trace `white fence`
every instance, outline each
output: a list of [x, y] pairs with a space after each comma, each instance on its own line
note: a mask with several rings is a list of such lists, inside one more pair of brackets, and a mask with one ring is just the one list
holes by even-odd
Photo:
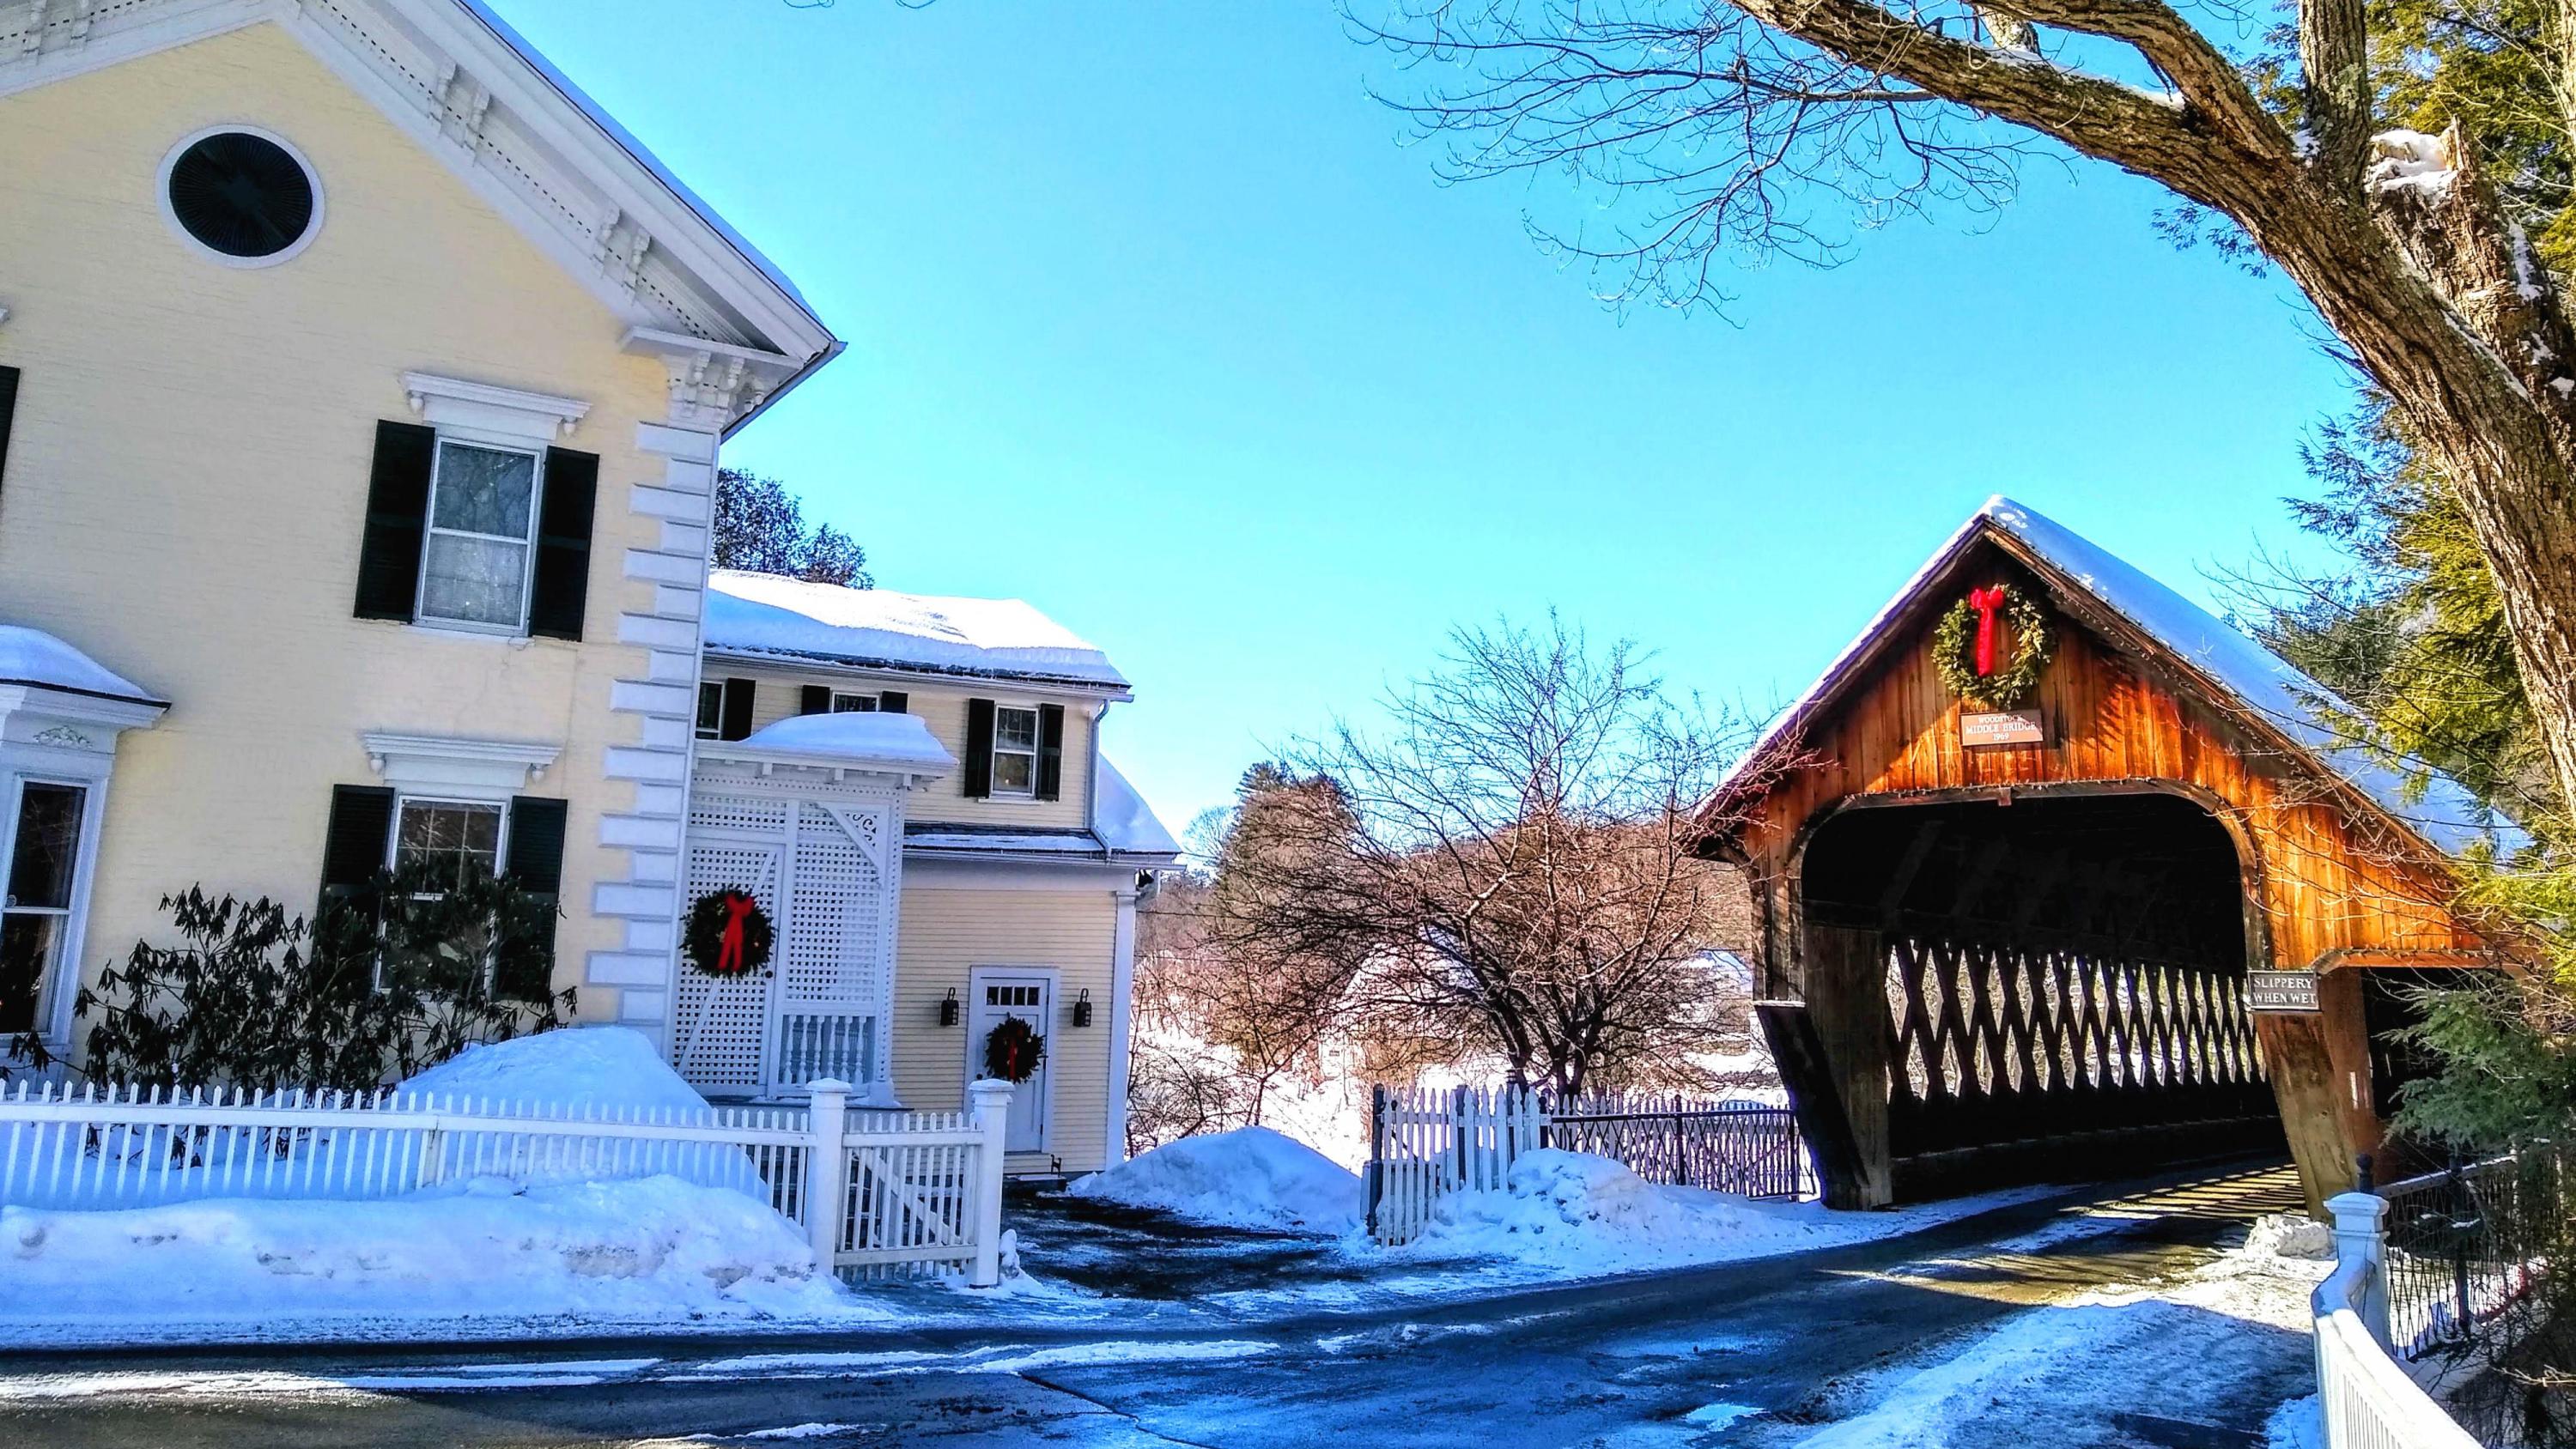
[[1449, 1193], [1501, 1188], [1521, 1152], [1550, 1146], [1611, 1157], [1652, 1181], [1765, 1197], [1797, 1197], [1810, 1185], [1804, 1150], [1789, 1110], [1747, 1104], [1687, 1103], [1672, 1099], [1597, 1097], [1553, 1105], [1529, 1087], [1428, 1089], [1378, 1086], [1371, 1097], [1371, 1154], [1366, 1177], [1369, 1232], [1389, 1247], [1412, 1242], [1426, 1229], [1440, 1199]]
[[2383, 1220], [2388, 1204], [2375, 1194], [2352, 1193], [2336, 1197], [2326, 1205], [2336, 1214], [2338, 1268], [2313, 1294], [2316, 1361], [2328, 1449], [2479, 1449], [2478, 1441], [2451, 1419], [2391, 1355]]
[[76, 1086], [24, 1082], [0, 1089], [0, 1205], [73, 1210], [132, 1208], [219, 1197], [363, 1200], [396, 1196], [487, 1175], [539, 1182], [673, 1176], [699, 1184], [745, 1191], [806, 1229], [820, 1263], [852, 1277], [963, 1269], [975, 1287], [998, 1282], [1003, 1143], [1010, 1084], [977, 1081], [968, 1113], [902, 1113], [850, 1110], [845, 1083], [813, 1082], [810, 1106], [669, 1109], [565, 1108], [444, 1095]]

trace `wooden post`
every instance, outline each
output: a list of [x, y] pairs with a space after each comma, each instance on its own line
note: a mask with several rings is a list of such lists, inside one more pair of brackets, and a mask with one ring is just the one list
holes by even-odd
[[1790, 1096], [1796, 1121], [1814, 1156], [1824, 1202], [1828, 1208], [1855, 1209], [1876, 1205], [1868, 1201], [1861, 1157], [1832, 1072], [1805, 1005], [1799, 1003], [1759, 1002], [1754, 1007], [1768, 1046]]
[[1001, 1213], [1009, 1107], [1013, 1089], [1011, 1082], [983, 1078], [971, 1084], [972, 1120], [982, 1139], [977, 1149], [975, 1198], [973, 1204], [974, 1253], [968, 1287], [993, 1288], [1000, 1283]]
[[824, 1077], [810, 1082], [809, 1129], [811, 1136], [808, 1151], [805, 1204], [809, 1239], [820, 1272], [834, 1274], [848, 1208], [847, 1175], [850, 1155], [846, 1140], [849, 1083]]

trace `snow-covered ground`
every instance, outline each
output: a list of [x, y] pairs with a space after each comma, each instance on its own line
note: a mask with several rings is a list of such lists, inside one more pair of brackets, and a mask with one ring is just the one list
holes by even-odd
[[1366, 1206], [1359, 1177], [1301, 1142], [1259, 1126], [1180, 1140], [1078, 1181], [1071, 1190], [1077, 1196], [1168, 1213], [1191, 1221], [1227, 1226], [1340, 1234], [1358, 1226]]

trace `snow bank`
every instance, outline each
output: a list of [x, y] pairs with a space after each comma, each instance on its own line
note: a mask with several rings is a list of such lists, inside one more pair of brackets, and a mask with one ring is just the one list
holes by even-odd
[[604, 1026], [552, 1030], [497, 1043], [474, 1045], [402, 1082], [397, 1090], [405, 1094], [432, 1094], [519, 1105], [579, 1109], [594, 1107], [653, 1112], [703, 1113], [708, 1104], [666, 1064], [651, 1039], [631, 1028]]
[[138, 1340], [185, 1334], [181, 1325], [265, 1325], [275, 1320], [493, 1318], [851, 1317], [869, 1312], [816, 1269], [802, 1234], [766, 1207], [738, 1193], [657, 1176], [633, 1181], [527, 1188], [484, 1177], [450, 1190], [372, 1202], [213, 1200], [108, 1213], [0, 1209], [0, 1337], [34, 1325], [50, 1331], [131, 1324]]
[[1081, 1179], [1070, 1188], [1073, 1195], [1225, 1226], [1345, 1233], [1357, 1226], [1366, 1207], [1358, 1177], [1305, 1145], [1268, 1128], [1256, 1126], [1186, 1139], [1155, 1149], [1117, 1167]]

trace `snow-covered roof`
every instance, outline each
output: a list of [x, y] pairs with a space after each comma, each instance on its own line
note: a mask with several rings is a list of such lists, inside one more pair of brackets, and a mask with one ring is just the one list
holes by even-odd
[[50, 634], [25, 626], [0, 625], [0, 686], [32, 686], [96, 697], [156, 705], [167, 703], [104, 667], [73, 646]]
[[715, 747], [771, 755], [799, 756], [857, 766], [901, 768], [916, 772], [942, 773], [954, 767], [954, 757], [934, 738], [922, 718], [907, 713], [871, 712], [810, 713], [781, 719], [736, 742]]
[[2053, 520], [2000, 494], [1989, 499], [1875, 616], [1805, 692], [1776, 718], [1718, 789], [1721, 799], [1776, 743], [1791, 736], [1845, 677], [1874, 639], [1976, 538], [1989, 531], [2007, 535], [2029, 554], [2149, 636], [2218, 693], [2232, 699], [2363, 793], [2393, 820], [2444, 852], [2458, 854], [2482, 842], [2510, 851], [2528, 842], [2525, 833], [2481, 804], [2463, 785], [2431, 767], [2391, 761], [2384, 753], [2354, 742], [2333, 716], [2350, 709], [2325, 686], [2182, 595]]
[[1121, 772], [1104, 756], [1098, 760], [1098, 780], [1093, 812], [1095, 829], [1104, 843], [1118, 852], [1177, 856], [1181, 851], [1177, 841]]
[[704, 638], [709, 652], [797, 657], [865, 667], [955, 675], [1026, 679], [1124, 690], [1127, 682], [1098, 647], [1080, 638], [1023, 601], [931, 596], [849, 587], [745, 571], [719, 570], [710, 575]]

